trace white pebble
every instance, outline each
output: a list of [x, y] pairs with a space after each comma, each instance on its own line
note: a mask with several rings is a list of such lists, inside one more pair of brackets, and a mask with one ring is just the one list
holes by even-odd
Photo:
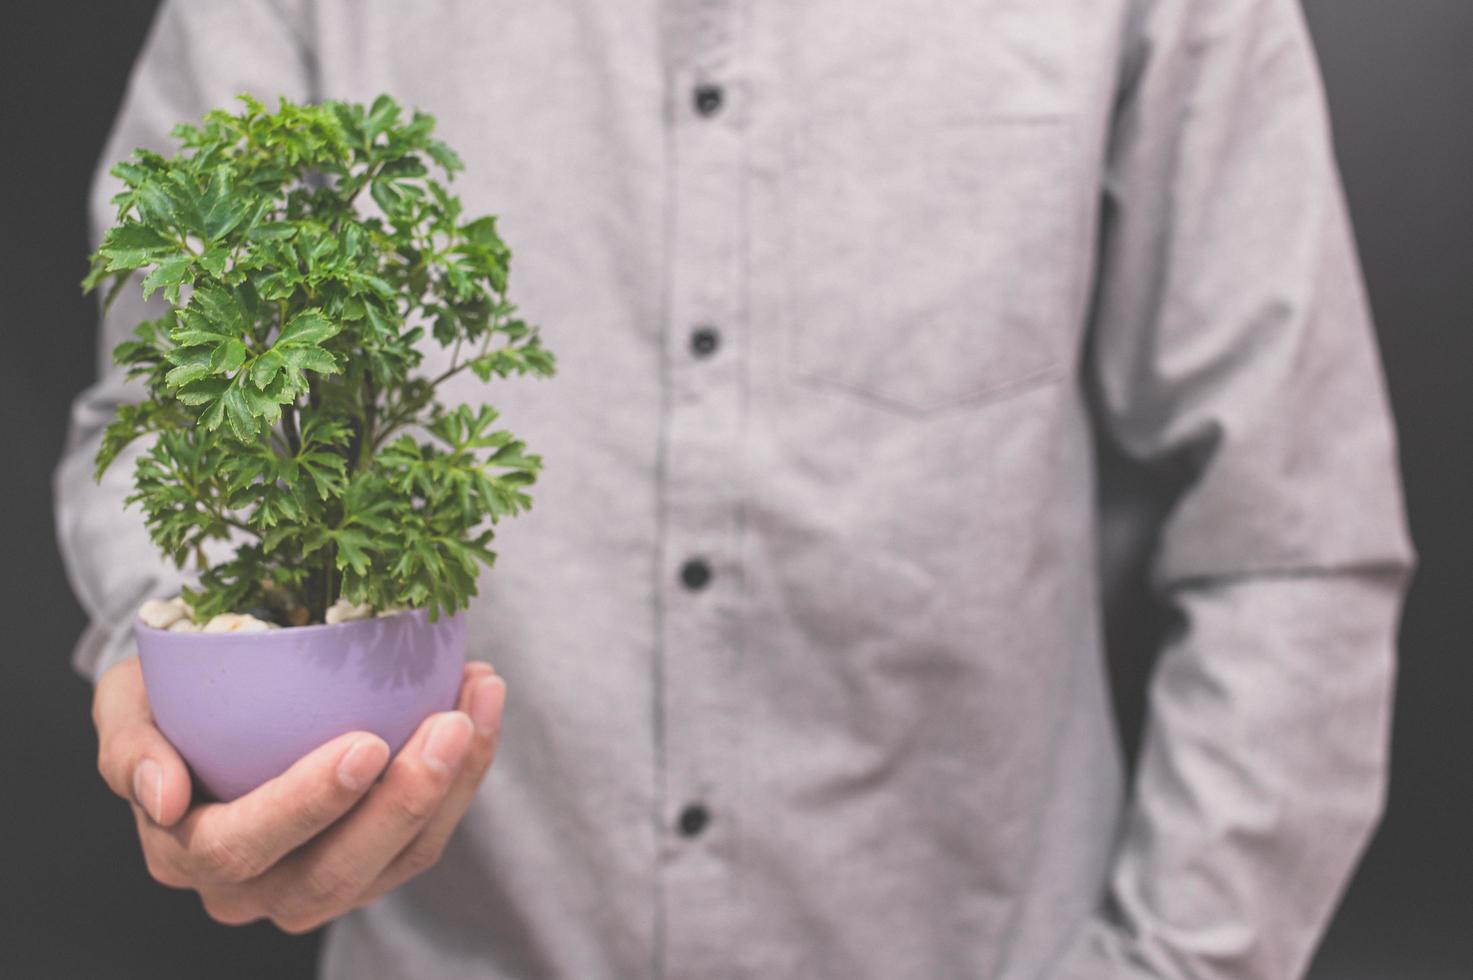
[[139, 618], [147, 625], [156, 629], [168, 629], [181, 620], [190, 620], [192, 611], [182, 598], [177, 596], [168, 600], [150, 599], [139, 608]]
[[409, 607], [399, 604], [395, 604], [386, 607], [376, 613], [376, 617], [384, 617], [394, 615], [406, 611]]
[[167, 629], [172, 632], [200, 632], [202, 628], [192, 620], [187, 618], [180, 619], [171, 624]]
[[373, 608], [367, 604], [354, 604], [343, 598], [338, 598], [325, 612], [324, 620], [328, 624], [336, 624], [369, 618], [373, 615]]
[[226, 613], [215, 616], [204, 626], [202, 632], [207, 633], [251, 633], [264, 632], [271, 629], [273, 625], [247, 614]]

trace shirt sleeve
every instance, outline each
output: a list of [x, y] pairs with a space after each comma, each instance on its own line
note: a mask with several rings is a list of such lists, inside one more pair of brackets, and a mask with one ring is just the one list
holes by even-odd
[[1073, 940], [1054, 974], [1057, 980], [1179, 978], [1276, 980], [1301, 976], [1384, 804], [1396, 626], [1412, 559], [1399, 482], [1394, 432], [1332, 147], [1321, 85], [1306, 25], [1295, 0], [1143, 0], [1137, 6], [1109, 152], [1089, 372], [1101, 428], [1121, 453], [1181, 486], [1160, 525], [1150, 583], [1174, 619], [1150, 682], [1144, 748], [1101, 910]]
[[[142, 439], [118, 457], [99, 484], [92, 479], [93, 461], [104, 430], [120, 404], [142, 400], [145, 394], [141, 381], [125, 381], [124, 370], [111, 364], [111, 351], [142, 320], [159, 316], [165, 310], [160, 296], [145, 304], [135, 283], [125, 287], [101, 322], [97, 341], [98, 379], [73, 402], [65, 449], [53, 477], [59, 543], [70, 582], [91, 621], [73, 651], [74, 668], [92, 680], [134, 651], [130, 626], [137, 607], [145, 598], [177, 594], [187, 576], [159, 554], [149, 537], [141, 512], [122, 503], [132, 488], [134, 462], [148, 444]], [[232, 107], [235, 96], [246, 91], [269, 103], [278, 97], [311, 98], [310, 23], [305, 6], [238, 0], [169, 1], [162, 4], [133, 72], [92, 183], [90, 197], [90, 244], [95, 247], [116, 216], [110, 200], [122, 187], [107, 171], [139, 146], [172, 153], [171, 129], [180, 122], [193, 122], [213, 107]]]

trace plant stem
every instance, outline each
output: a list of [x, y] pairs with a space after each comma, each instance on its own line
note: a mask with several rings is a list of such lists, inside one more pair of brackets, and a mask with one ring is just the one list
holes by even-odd
[[245, 523], [237, 519], [227, 516], [223, 512], [215, 514], [222, 522], [229, 526], [251, 534], [259, 538], [261, 537], [260, 532]]
[[333, 582], [333, 575], [335, 560], [336, 545], [331, 543], [324, 549], [323, 574], [324, 589], [323, 602], [323, 617], [325, 622], [325, 611], [334, 601], [336, 597]]
[[368, 186], [383, 168], [384, 164], [370, 168], [363, 180], [353, 192], [342, 203], [342, 210], [334, 219], [332, 229], [335, 234], [339, 230], [342, 216], [352, 213], [352, 205], [364, 187]]
[[351, 468], [358, 470], [365, 468], [374, 448], [374, 431], [377, 393], [371, 369], [364, 373], [364, 407], [363, 428], [356, 450], [356, 455]]
[[293, 456], [298, 455], [301, 450], [301, 441], [297, 426], [296, 407], [294, 402], [283, 407], [282, 418], [282, 423], [287, 442]]

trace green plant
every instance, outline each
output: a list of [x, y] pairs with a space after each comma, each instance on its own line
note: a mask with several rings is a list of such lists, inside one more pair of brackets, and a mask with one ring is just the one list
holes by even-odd
[[[182, 568], [193, 558], [201, 572], [199, 588], [185, 591], [198, 619], [247, 608], [304, 609], [315, 622], [338, 596], [379, 608], [401, 605], [453, 612], [475, 594], [479, 563], [493, 563], [491, 523], [524, 510], [541, 461], [509, 432], [492, 428], [498, 414], [488, 406], [448, 408], [435, 399], [440, 384], [467, 370], [481, 378], [553, 374], [554, 359], [506, 297], [510, 253], [490, 216], [461, 221], [461, 203], [427, 171], [427, 160], [451, 179], [462, 161], [432, 134], [433, 117], [417, 111], [405, 122], [394, 100], [382, 95], [369, 107], [339, 102], [299, 105], [283, 99], [275, 112], [247, 95], [238, 115], [219, 109], [173, 131], [181, 149], [171, 158], [141, 149], [111, 171], [126, 187], [115, 199], [117, 220], [93, 255], [84, 290], [110, 282], [106, 303], [140, 270], [144, 298], [161, 289], [170, 309], [115, 348], [113, 359], [146, 385], [147, 400], [120, 408], [96, 455], [98, 480], [124, 447], [146, 433], [156, 438], [138, 459], [129, 503], [141, 506], [153, 541]], [[450, 352], [447, 366], [430, 378], [416, 374], [426, 333]], [[235, 538], [234, 557], [211, 567], [202, 544]], [[365, 190], [383, 216], [359, 214]], [[430, 437], [420, 442], [407, 430], [418, 427]]]

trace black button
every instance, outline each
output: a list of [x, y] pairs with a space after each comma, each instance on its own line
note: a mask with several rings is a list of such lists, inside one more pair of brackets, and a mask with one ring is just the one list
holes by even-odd
[[712, 576], [711, 569], [707, 562], [701, 559], [691, 559], [682, 566], [680, 572], [681, 581], [689, 590], [696, 591], [702, 589], [708, 584]]
[[700, 804], [693, 804], [684, 808], [679, 816], [678, 825], [680, 833], [686, 837], [694, 837], [699, 835], [708, 825], [710, 821], [710, 814], [706, 807]]
[[714, 328], [707, 326], [702, 326], [692, 332], [690, 340], [691, 352], [698, 357], [708, 357], [716, 351], [720, 342], [719, 334]]
[[720, 86], [705, 84], [697, 87], [694, 92], [694, 104], [697, 111], [700, 115], [708, 117], [713, 115], [720, 110], [723, 102], [723, 92]]

